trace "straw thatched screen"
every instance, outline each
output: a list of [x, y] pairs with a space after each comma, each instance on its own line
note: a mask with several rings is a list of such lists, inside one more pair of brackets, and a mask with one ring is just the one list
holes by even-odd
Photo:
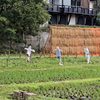
[[82, 55], [84, 54], [84, 50], [83, 52], [85, 46], [87, 46], [88, 47], [90, 52], [92, 55], [96, 55], [100, 53], [100, 28], [78, 28], [62, 27], [56, 27], [54, 26], [50, 28], [50, 32], [49, 34], [50, 34], [43, 50], [43, 53], [50, 54], [55, 54], [54, 48], [55, 50], [56, 46], [57, 46], [61, 47], [59, 48], [63, 50], [62, 54], [65, 55]]

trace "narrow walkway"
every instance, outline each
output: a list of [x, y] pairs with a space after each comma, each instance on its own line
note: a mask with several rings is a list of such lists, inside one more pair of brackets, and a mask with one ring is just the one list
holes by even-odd
[[59, 81], [53, 82], [55, 81], [45, 82], [34, 83], [30, 83], [18, 84], [8, 84], [0, 85], [1, 86], [6, 86], [4, 87], [8, 86], [12, 86], [11, 87], [15, 86], [18, 87], [16, 86], [20, 87], [24, 85], [25, 86], [32, 86], [30, 85], [34, 86], [37, 85], [35, 86], [40, 85], [47, 85], [55, 83], [55, 84], [64, 83], [64, 82], [67, 83], [75, 83], [86, 82], [99, 81], [100, 81], [100, 78], [89, 78], [87, 79], [83, 79], [71, 80]]

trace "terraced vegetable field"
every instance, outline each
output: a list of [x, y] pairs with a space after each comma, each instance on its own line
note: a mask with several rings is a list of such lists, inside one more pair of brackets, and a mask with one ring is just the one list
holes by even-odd
[[92, 63], [88, 64], [87, 65], [85, 57], [62, 57], [62, 60], [63, 66], [58, 65], [57, 63], [57, 59], [56, 57], [52, 57], [42, 56], [41, 59], [38, 55], [38, 57], [33, 57], [31, 58], [31, 62], [27, 63], [25, 61], [25, 57], [20, 58], [18, 57], [13, 57], [14, 58], [0, 57], [0, 100], [16, 100], [12, 95], [13, 91], [17, 90], [21, 90], [37, 94], [36, 96], [29, 97], [28, 100], [73, 100], [100, 100], [100, 57], [98, 56], [92, 56], [91, 59]]

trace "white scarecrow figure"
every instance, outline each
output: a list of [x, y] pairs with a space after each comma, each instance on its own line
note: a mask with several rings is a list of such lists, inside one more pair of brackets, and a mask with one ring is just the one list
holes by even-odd
[[31, 52], [35, 52], [35, 50], [31, 49], [31, 46], [30, 46], [27, 48], [24, 49], [27, 50], [26, 55], [26, 62], [29, 62], [30, 60]]
[[55, 50], [56, 52], [56, 56], [58, 59], [58, 64], [60, 65], [64, 65], [60, 63], [63, 61], [61, 59], [61, 53], [62, 49], [61, 51], [58, 46], [57, 46]]
[[84, 50], [85, 56], [87, 59], [87, 63], [88, 63], [92, 62], [90, 60], [90, 54], [88, 48], [89, 47], [84, 47]]

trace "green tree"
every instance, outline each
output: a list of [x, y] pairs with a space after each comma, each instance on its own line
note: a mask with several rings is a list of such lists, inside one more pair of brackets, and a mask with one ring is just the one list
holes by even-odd
[[96, 20], [96, 25], [99, 26], [100, 26], [100, 12], [99, 12], [97, 17]]
[[3, 39], [8, 39], [13, 40], [11, 39], [18, 41], [22, 40], [22, 37], [23, 33], [26, 34], [37, 35], [38, 31], [40, 31], [40, 24], [41, 24], [45, 23], [49, 18], [50, 20], [50, 15], [44, 10], [43, 5], [45, 4], [44, 1], [45, 0], [1, 0], [0, 3], [0, 25], [1, 23], [0, 30], [0, 37]]
[[98, 12], [96, 20], [96, 25], [100, 26], [100, 0], [98, 0]]
[[15, 29], [8, 28], [9, 21], [4, 17], [0, 17], [0, 38], [1, 40], [5, 39], [8, 40], [15, 39], [15, 33], [16, 33]]
[[98, 10], [100, 13], [100, 0], [98, 0]]

